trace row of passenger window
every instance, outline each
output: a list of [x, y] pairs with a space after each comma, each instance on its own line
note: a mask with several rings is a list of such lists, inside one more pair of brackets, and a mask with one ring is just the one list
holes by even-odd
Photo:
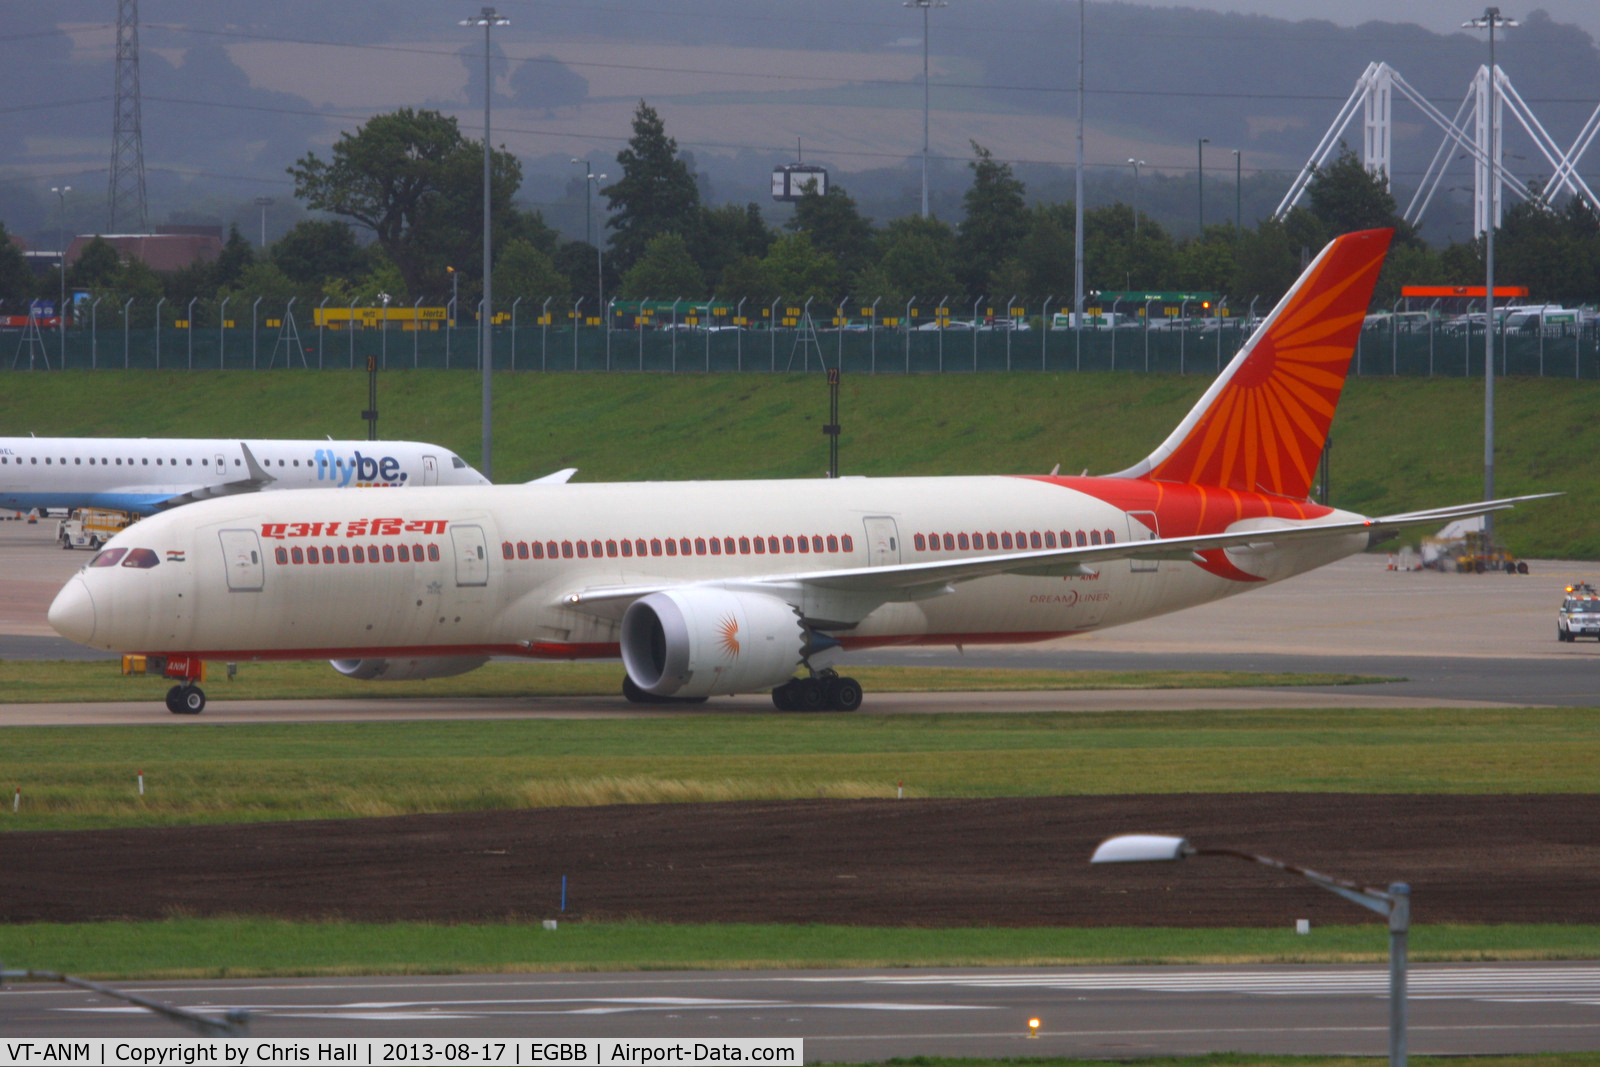
[[[7, 456], [0, 456], [0, 465], [8, 465], [13, 459], [17, 465], [23, 465], [25, 458], [31, 465], [38, 465], [39, 457]], [[125, 461], [121, 458], [112, 459], [104, 457], [98, 458], [88, 457], [88, 465], [113, 466], [123, 466]], [[137, 461], [131, 457], [126, 460], [126, 466], [142, 465], [147, 466], [151, 465], [151, 460], [147, 456]], [[155, 459], [155, 466], [169, 465], [175, 467], [179, 465], [177, 457], [166, 461], [159, 457]], [[72, 465], [84, 465], [83, 457], [75, 457], [72, 461]], [[205, 458], [199, 460], [201, 467], [210, 467], [210, 461]], [[192, 457], [184, 461], [185, 466], [192, 466], [196, 463]], [[53, 459], [48, 456], [44, 458], [44, 465], [53, 465]], [[59, 465], [68, 465], [68, 459], [60, 456]], [[236, 459], [235, 466], [241, 465]]]
[[516, 559], [601, 558], [660, 556], [750, 555], [808, 553], [853, 553], [853, 538], [849, 535], [801, 535], [791, 536], [658, 539], [566, 541], [506, 541], [502, 543], [503, 557], [508, 560]]
[[[1054, 531], [1004, 531], [1000, 532], [946, 533], [914, 534], [913, 543], [916, 551], [946, 551], [996, 549], [1026, 550], [1058, 547], [1058, 534]], [[1059, 547], [1065, 548], [1107, 544], [1115, 544], [1115, 532], [1108, 530], [1071, 531], [1063, 530], [1059, 532]]]
[[441, 557], [438, 545], [430, 542], [425, 548], [422, 544], [404, 545], [371, 545], [364, 547], [360, 545], [310, 546], [302, 550], [301, 546], [275, 548], [274, 557], [278, 564], [360, 563], [440, 561]]

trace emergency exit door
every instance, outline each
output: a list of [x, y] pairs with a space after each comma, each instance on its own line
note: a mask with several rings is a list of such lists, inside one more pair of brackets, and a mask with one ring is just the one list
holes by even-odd
[[896, 521], [891, 517], [866, 517], [864, 521], [866, 534], [869, 566], [897, 565], [901, 560]]

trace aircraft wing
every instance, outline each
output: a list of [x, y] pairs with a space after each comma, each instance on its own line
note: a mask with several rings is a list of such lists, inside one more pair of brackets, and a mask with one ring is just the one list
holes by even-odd
[[246, 470], [245, 476], [225, 483], [196, 485], [188, 488], [179, 487], [169, 496], [156, 503], [154, 508], [161, 510], [210, 498], [259, 491], [277, 480], [260, 465], [247, 445], [241, 441], [240, 446]]
[[578, 468], [565, 468], [538, 478], [532, 479], [525, 483], [530, 485], [539, 484], [566, 484], [577, 472]]
[[1124, 541], [1106, 545], [989, 554], [931, 561], [697, 582], [587, 588], [569, 593], [561, 599], [566, 606], [614, 617], [632, 601], [655, 592], [698, 584], [771, 591], [776, 595], [802, 586], [884, 602], [923, 599], [949, 592], [955, 583], [1002, 574], [1053, 576], [1093, 573], [1093, 565], [1120, 560], [1199, 560], [1198, 552], [1219, 549], [1269, 549], [1277, 544], [1360, 533], [1378, 535], [1386, 531], [1510, 509], [1518, 503], [1562, 494], [1546, 493], [1431, 509], [1345, 522], [1277, 527], [1260, 525], [1217, 534]]

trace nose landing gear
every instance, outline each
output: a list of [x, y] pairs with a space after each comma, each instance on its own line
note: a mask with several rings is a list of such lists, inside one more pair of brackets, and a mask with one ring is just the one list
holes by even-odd
[[173, 686], [166, 695], [166, 706], [172, 714], [198, 715], [203, 711], [206, 704], [206, 698], [202, 690], [196, 685], [186, 681], [182, 684]]
[[862, 702], [863, 694], [860, 684], [853, 678], [839, 676], [834, 670], [826, 669], [806, 678], [794, 678], [770, 691], [774, 705], [780, 711], [816, 712], [825, 710], [849, 712], [857, 710]]

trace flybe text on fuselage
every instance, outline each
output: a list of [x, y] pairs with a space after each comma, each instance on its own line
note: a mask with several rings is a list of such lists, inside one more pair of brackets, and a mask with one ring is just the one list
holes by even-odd
[[340, 488], [353, 484], [362, 487], [388, 487], [404, 485], [409, 479], [409, 473], [401, 469], [401, 461], [393, 456], [369, 457], [356, 450], [348, 456], [341, 456], [332, 449], [319, 449], [313, 452], [317, 481], [335, 481]]

